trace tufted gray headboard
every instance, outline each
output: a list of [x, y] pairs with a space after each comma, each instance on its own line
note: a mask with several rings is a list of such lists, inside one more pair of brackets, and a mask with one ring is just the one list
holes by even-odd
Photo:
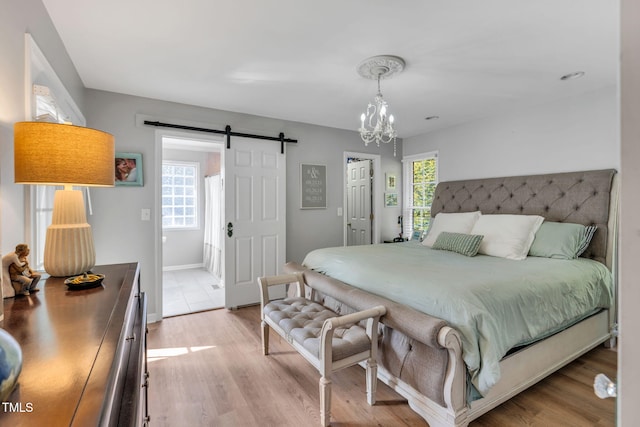
[[484, 214], [513, 214], [540, 215], [551, 221], [577, 223], [585, 225], [597, 225], [597, 230], [589, 247], [582, 256], [604, 263], [611, 269], [615, 229], [610, 234], [610, 228], [615, 222], [617, 198], [617, 190], [614, 185], [615, 169], [511, 177], [442, 182], [436, 187], [431, 213], [432, 217], [441, 212], [467, 212], [480, 210]]

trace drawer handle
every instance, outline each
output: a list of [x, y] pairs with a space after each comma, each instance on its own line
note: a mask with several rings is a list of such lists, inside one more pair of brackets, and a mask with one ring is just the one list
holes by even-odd
[[134, 334], [126, 338], [126, 341], [130, 341], [134, 340], [135, 342], [136, 338], [135, 332]]

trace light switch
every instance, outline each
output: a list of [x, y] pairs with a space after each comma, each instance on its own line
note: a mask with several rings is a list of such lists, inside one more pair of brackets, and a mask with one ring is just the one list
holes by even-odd
[[343, 209], [342, 207], [338, 207], [337, 210], [337, 215], [338, 217], [342, 217], [343, 213]]
[[141, 220], [144, 221], [150, 221], [150, 209], [142, 209], [141, 212]]

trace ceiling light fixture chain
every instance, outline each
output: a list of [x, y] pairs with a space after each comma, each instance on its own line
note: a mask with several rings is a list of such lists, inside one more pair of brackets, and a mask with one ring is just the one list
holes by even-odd
[[381, 142], [386, 143], [394, 142], [394, 156], [396, 156], [396, 143], [397, 133], [394, 126], [394, 116], [389, 113], [389, 108], [387, 103], [384, 99], [380, 87], [380, 80], [383, 78], [389, 78], [394, 74], [400, 72], [404, 69], [405, 63], [401, 58], [393, 56], [377, 56], [364, 60], [358, 67], [358, 73], [363, 77], [377, 80], [378, 91], [373, 102], [369, 102], [365, 112], [361, 114], [361, 119], [359, 131], [365, 146], [374, 141], [379, 148]]

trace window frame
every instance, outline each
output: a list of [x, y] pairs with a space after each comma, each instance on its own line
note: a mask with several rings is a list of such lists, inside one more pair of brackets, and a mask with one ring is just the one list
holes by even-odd
[[[435, 179], [434, 184], [437, 185], [439, 181], [439, 160], [438, 151], [431, 151], [417, 154], [404, 156], [402, 160], [403, 168], [403, 233], [404, 236], [412, 236], [413, 230], [413, 211], [416, 209], [427, 209], [431, 210], [432, 203], [426, 206], [419, 206], [417, 207], [413, 205], [413, 188], [414, 184], [413, 177], [413, 162], [434, 159], [435, 163]], [[421, 230], [424, 232], [427, 230]]]
[[[162, 170], [166, 165], [173, 166], [192, 167], [195, 169], [194, 180], [194, 205], [189, 207], [193, 207], [194, 210], [195, 224], [186, 226], [184, 225], [165, 225], [164, 220], [165, 216], [163, 212], [165, 207], [163, 200], [165, 196], [161, 190], [160, 202], [161, 214], [161, 225], [163, 230], [172, 231], [182, 231], [199, 230], [201, 221], [199, 209], [200, 209], [200, 163], [195, 161], [169, 160], [163, 160], [162, 161], [160, 174], [161, 178], [161, 187], [166, 186], [162, 181], [164, 175]], [[183, 207], [188, 207], [185, 203]], [[186, 214], [182, 216], [186, 219]], [[175, 207], [175, 205], [171, 205], [170, 207]], [[173, 184], [172, 187], [176, 187]]]

